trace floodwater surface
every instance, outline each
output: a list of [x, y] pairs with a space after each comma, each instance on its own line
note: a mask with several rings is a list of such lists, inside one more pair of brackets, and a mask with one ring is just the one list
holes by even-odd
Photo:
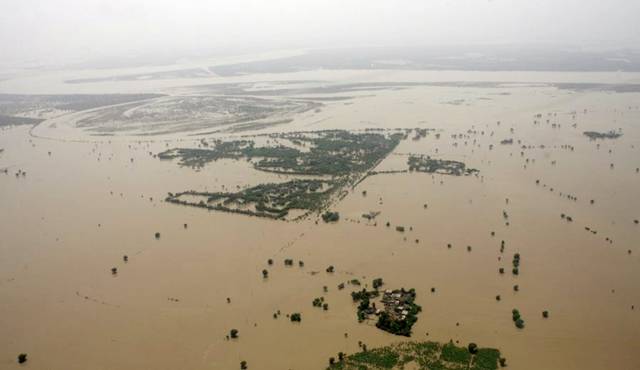
[[[322, 109], [294, 112], [290, 123], [234, 133], [224, 132], [194, 136], [192, 131], [140, 136], [123, 133], [103, 137], [74, 123], [72, 112], [34, 126], [4, 127], [0, 132], [0, 187], [0, 368], [17, 369], [16, 355], [28, 352], [28, 368], [60, 370], [115, 369], [237, 369], [246, 360], [250, 369], [324, 369], [337, 352], [357, 353], [359, 340], [371, 348], [408, 339], [377, 330], [374, 321], [358, 323], [350, 292], [362, 287], [338, 285], [356, 278], [370, 286], [373, 278], [383, 277], [386, 288], [415, 288], [421, 310], [411, 338], [499, 348], [511, 369], [638, 369], [640, 361], [636, 353], [640, 337], [640, 226], [633, 222], [640, 218], [640, 94], [560, 89], [543, 83], [570, 82], [636, 83], [638, 75], [528, 73], [368, 71], [313, 72], [256, 76], [253, 81], [286, 80], [345, 82], [442, 81], [485, 81], [509, 83], [489, 86], [415, 86], [322, 94], [297, 93], [285, 99], [322, 98]], [[288, 176], [256, 171], [247, 161], [219, 160], [197, 171], [153, 156], [171, 147], [197, 147], [202, 138], [234, 139], [241, 135], [334, 129], [348, 130], [414, 128], [434, 129], [418, 141], [410, 134], [374, 171], [406, 171], [409, 153], [461, 161], [480, 172], [469, 177], [407, 172], [370, 175], [330, 208], [342, 216], [338, 223], [325, 224], [317, 214], [293, 223], [211, 211], [163, 202], [169, 191], [233, 191], [263, 183], [288, 181]], [[165, 80], [160, 84], [137, 82], [136, 93], [193, 94], [192, 87]], [[125, 92], [135, 81], [82, 84], [83, 92]], [[588, 140], [583, 131], [622, 131], [618, 139]], [[524, 329], [516, 329], [510, 316], [515, 307], [526, 321]], [[313, 299], [322, 296], [329, 305], [327, 312], [312, 306]], [[518, 276], [511, 274], [513, 254], [522, 256]], [[285, 315], [298, 311], [302, 316], [302, 323], [292, 323]], [[372, 222], [361, 216], [368, 212], [381, 212]], [[240, 338], [227, 340], [230, 329], [238, 329]], [[284, 267], [284, 258], [294, 259], [294, 267]], [[251, 81], [248, 75], [230, 81]], [[335, 273], [324, 272], [329, 265], [335, 266]]]

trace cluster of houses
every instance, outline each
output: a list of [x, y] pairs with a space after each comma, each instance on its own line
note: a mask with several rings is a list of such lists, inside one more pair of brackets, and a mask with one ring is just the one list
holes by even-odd
[[[384, 310], [393, 321], [401, 321], [406, 319], [410, 309], [409, 304], [413, 302], [414, 296], [410, 292], [402, 290], [385, 290], [382, 296], [381, 302], [384, 304]], [[375, 314], [379, 315], [382, 311], [378, 309]]]

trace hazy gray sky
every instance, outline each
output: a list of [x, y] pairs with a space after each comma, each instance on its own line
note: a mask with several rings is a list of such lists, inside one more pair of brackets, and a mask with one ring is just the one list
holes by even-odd
[[290, 0], [2, 0], [0, 8], [0, 54], [4, 61], [32, 58], [44, 61], [70, 57], [78, 58], [164, 51], [214, 50], [218, 48], [285, 48], [374, 45], [490, 44], [545, 42], [579, 45], [640, 46], [640, 31], [637, 18], [640, 13], [640, 0], [322, 0], [318, 1]]

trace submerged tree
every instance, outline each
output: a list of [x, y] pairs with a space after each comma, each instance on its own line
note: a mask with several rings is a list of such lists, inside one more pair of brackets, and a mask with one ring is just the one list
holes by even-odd
[[519, 310], [515, 309], [513, 309], [512, 312], [512, 317], [513, 321], [515, 321], [521, 317], [520, 314]]
[[23, 353], [19, 354], [17, 359], [19, 364], [25, 363], [27, 360], [27, 355], [26, 353]]
[[517, 309], [513, 309], [512, 312], [512, 319], [514, 322], [516, 327], [520, 329], [524, 328], [524, 321], [521, 317], [520, 313]]
[[327, 223], [332, 222], [336, 222], [338, 221], [340, 217], [338, 212], [334, 212], [328, 211], [323, 214], [322, 213], [322, 217], [323, 221]]
[[384, 284], [382, 278], [377, 278], [372, 281], [372, 285], [374, 289], [378, 289], [380, 287]]
[[331, 266], [327, 267], [326, 272], [331, 273], [335, 272], [334, 271], [334, 267], [333, 265], [329, 265]]

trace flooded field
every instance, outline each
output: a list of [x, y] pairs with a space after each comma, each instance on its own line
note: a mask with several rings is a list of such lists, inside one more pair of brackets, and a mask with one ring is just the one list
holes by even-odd
[[[0, 97], [0, 116], [36, 119], [0, 124], [0, 368], [73, 369], [238, 369], [244, 360], [249, 369], [326, 369], [330, 357], [408, 341], [428, 341], [499, 349], [510, 369], [640, 369], [637, 352], [640, 334], [640, 75], [631, 73], [482, 72], [375, 70], [327, 70], [239, 75], [227, 77], [205, 76], [195, 72], [148, 80], [83, 75], [79, 82], [70, 72], [0, 82], [0, 91], [40, 96]], [[274, 156], [271, 163], [259, 165], [258, 155], [226, 156], [189, 167], [157, 156], [174, 148], [209, 150], [226, 141], [252, 140], [261, 145], [281, 144], [296, 148], [295, 163], [314, 169], [313, 147], [294, 142], [289, 135], [329, 130], [358, 134], [375, 132], [402, 137], [390, 152], [370, 163], [346, 150], [361, 177], [340, 183], [340, 195], [305, 216], [288, 221], [165, 202], [169, 193], [194, 191], [206, 200], [213, 194], [235, 194], [262, 184], [281, 184], [303, 178], [337, 181], [335, 172], [289, 173], [263, 169], [282, 165], [289, 156]], [[421, 307], [409, 338], [378, 329], [374, 315], [360, 322], [351, 292], [371, 288], [375, 278], [383, 278], [383, 289], [415, 289], [415, 303]], [[102, 96], [81, 101], [61, 96], [77, 93]], [[323, 222], [326, 210], [340, 214], [338, 222]], [[17, 365], [17, 354], [28, 353], [29, 363]], [[319, 296], [327, 309], [311, 304]], [[524, 324], [515, 326], [514, 308]], [[290, 320], [294, 313], [300, 314], [300, 323]]]

